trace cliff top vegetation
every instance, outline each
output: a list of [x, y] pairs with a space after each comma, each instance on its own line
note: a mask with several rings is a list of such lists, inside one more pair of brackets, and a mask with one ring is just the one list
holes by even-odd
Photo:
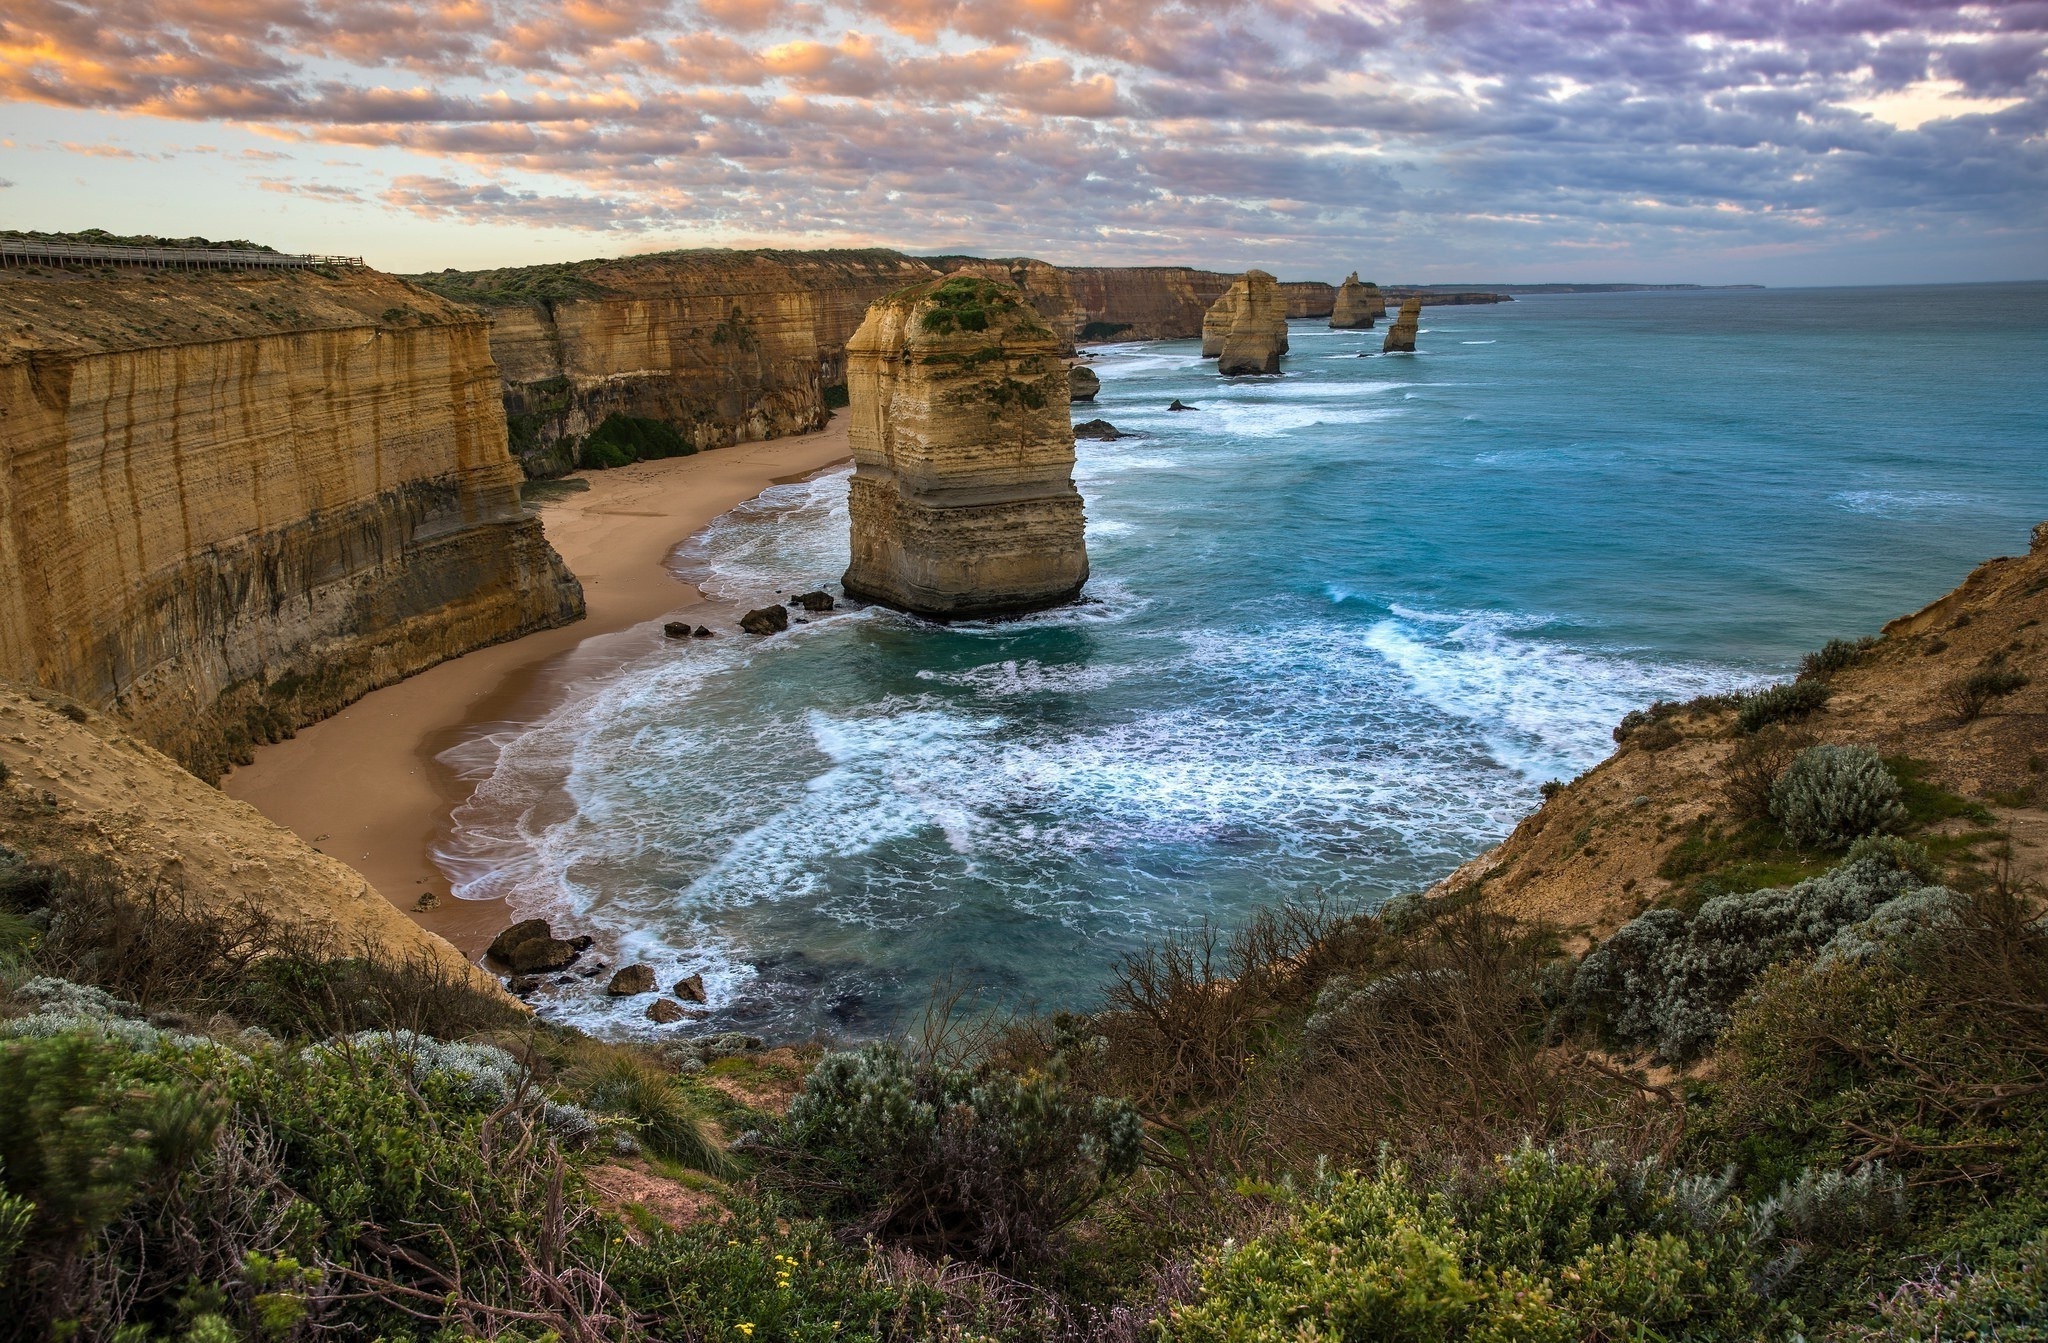
[[[12, 1319], [80, 1340], [516, 1339], [1325, 1341], [2037, 1339], [2048, 1314], [2048, 931], [2040, 882], [2043, 536], [2031, 556], [1984, 565], [1955, 593], [1870, 640], [1829, 644], [1806, 667], [1827, 694], [1656, 706], [1617, 727], [1633, 789], [1673, 761], [1666, 793], [1610, 804], [1585, 780], [1551, 789], [1518, 840], [1564, 832], [1536, 872], [1513, 841], [1479, 865], [1518, 865], [1362, 912], [1320, 903], [1274, 905], [1236, 929], [1183, 929], [1112, 966], [1095, 1010], [1007, 1018], [947, 992], [905, 1038], [852, 1049], [759, 1050], [729, 1036], [621, 1047], [530, 1021], [492, 995], [430, 968], [307, 945], [247, 907], [188, 904], [189, 889], [138, 887], [83, 855], [0, 853], [0, 1293]], [[19, 770], [0, 782], [8, 816], [47, 805]], [[1535, 907], [1573, 888], [1596, 892], [1570, 921]], [[1648, 809], [1660, 837], [1622, 845], [1619, 821]], [[1981, 694], [1956, 688], [1996, 664]]]

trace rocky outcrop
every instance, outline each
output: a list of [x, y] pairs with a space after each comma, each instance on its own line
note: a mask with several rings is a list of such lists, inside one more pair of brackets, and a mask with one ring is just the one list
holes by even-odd
[[1323, 281], [1281, 281], [1277, 283], [1289, 319], [1327, 318], [1332, 314], [1337, 294], [1337, 288]]
[[1218, 372], [1229, 376], [1278, 373], [1280, 358], [1288, 349], [1285, 301], [1271, 275], [1261, 270], [1248, 270], [1214, 306], [1204, 324], [1203, 351], [1206, 358], [1213, 347], [1219, 360]]
[[142, 737], [209, 779], [250, 750], [381, 686], [468, 650], [581, 616], [581, 592], [520, 502], [483, 318], [387, 275], [306, 269], [259, 272], [0, 273], [0, 676], [42, 685], [123, 716]]
[[496, 996], [496, 979], [471, 966], [454, 946], [417, 926], [355, 871], [206, 783], [128, 733], [119, 721], [44, 690], [0, 682], [0, 845], [37, 863], [108, 873], [118, 890], [168, 902], [171, 909], [236, 925], [256, 919], [293, 933], [291, 940], [323, 955], [373, 956], [390, 964], [422, 966]]
[[1329, 318], [1329, 326], [1334, 329], [1368, 329], [1374, 326], [1376, 318], [1385, 312], [1385, 304], [1376, 285], [1362, 284], [1353, 271], [1338, 289]]
[[943, 619], [1040, 609], [1075, 597], [1087, 578], [1081, 499], [1072, 482], [1074, 455], [1067, 382], [1056, 337], [1017, 290], [983, 278], [958, 276], [905, 290], [876, 303], [849, 346], [850, 438], [856, 468], [850, 484], [851, 562], [843, 581], [848, 594]]
[[1514, 302], [1514, 295], [1492, 291], [1441, 289], [1430, 289], [1414, 286], [1389, 286], [1385, 292], [1388, 301], [1404, 302], [1411, 298], [1420, 300], [1422, 306], [1454, 306], [1487, 305]]
[[743, 632], [760, 636], [783, 632], [789, 628], [788, 609], [778, 602], [767, 607], [748, 611], [741, 619], [740, 627]]
[[1395, 322], [1390, 326], [1383, 342], [1382, 353], [1395, 352], [1411, 352], [1415, 350], [1421, 306], [1420, 299], [1411, 297], [1403, 302]]
[[1069, 378], [1070, 401], [1075, 403], [1092, 402], [1100, 390], [1101, 384], [1099, 376], [1092, 370], [1082, 365], [1071, 366], [1068, 372]]
[[695, 250], [550, 266], [415, 277], [438, 293], [491, 314], [490, 348], [502, 371], [504, 407], [512, 448], [529, 476], [557, 476], [579, 464], [585, 441], [613, 414], [656, 421], [674, 428], [687, 452], [821, 429], [845, 380], [844, 347], [874, 298], [938, 274], [931, 264], [889, 250], [863, 249], [813, 252]]

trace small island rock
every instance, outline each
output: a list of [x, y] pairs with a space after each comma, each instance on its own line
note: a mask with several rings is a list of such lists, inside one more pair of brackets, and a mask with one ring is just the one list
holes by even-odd
[[1361, 284], [1355, 271], [1347, 277], [1338, 290], [1328, 324], [1333, 329], [1369, 329], [1374, 326], [1377, 315], [1385, 310], [1376, 285]]
[[1092, 369], [1076, 364], [1069, 369], [1070, 402], [1093, 402], [1102, 385], [1099, 377]]
[[1382, 353], [1397, 352], [1414, 352], [1419, 325], [1421, 302], [1420, 297], [1412, 297], [1403, 301], [1398, 317], [1390, 327], [1383, 342]]
[[1077, 424], [1074, 428], [1075, 438], [1102, 441], [1112, 441], [1129, 436], [1108, 421], [1100, 419], [1096, 419]]
[[750, 611], [739, 621], [742, 632], [758, 635], [766, 635], [787, 630], [789, 626], [789, 612], [780, 602], [763, 608]]

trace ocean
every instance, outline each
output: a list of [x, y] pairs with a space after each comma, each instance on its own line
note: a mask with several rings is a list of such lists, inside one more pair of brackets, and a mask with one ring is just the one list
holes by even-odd
[[[1606, 756], [1613, 724], [1632, 707], [1768, 681], [1830, 637], [1862, 635], [1942, 594], [1986, 556], [2023, 551], [2048, 499], [2048, 285], [1550, 295], [1489, 307], [1425, 308], [1417, 355], [1376, 356], [1382, 335], [1296, 321], [1281, 377], [1223, 381], [1192, 340], [1096, 347], [1102, 393], [1075, 418], [1106, 418], [1132, 437], [1077, 445], [1093, 572], [1081, 604], [1016, 620], [940, 626], [878, 608], [840, 610], [770, 638], [667, 641], [649, 624], [618, 671], [584, 682], [544, 720], [484, 731], [445, 757], [477, 785], [436, 856], [460, 897], [494, 896], [597, 939], [604, 959], [705, 976], [713, 1009], [697, 1029], [742, 1029], [778, 1039], [871, 1037], [912, 1020], [942, 980], [1010, 1006], [1088, 1006], [1120, 954], [1204, 918], [1227, 927], [1264, 902], [1317, 898], [1361, 908], [1430, 883], [1508, 833], [1550, 778], [1570, 778]], [[846, 562], [846, 469], [771, 489], [685, 544], [673, 566], [739, 609], [836, 581]], [[640, 1000], [607, 1000], [599, 979], [572, 978], [535, 999], [544, 1014], [617, 1036], [653, 1031]]]

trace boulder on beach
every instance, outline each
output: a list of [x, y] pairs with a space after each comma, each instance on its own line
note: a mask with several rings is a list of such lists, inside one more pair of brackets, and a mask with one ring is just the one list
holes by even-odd
[[677, 639], [689, 637], [692, 633], [692, 628], [688, 622], [676, 621], [664, 623], [663, 630], [665, 637]]
[[1069, 368], [1070, 402], [1092, 402], [1099, 391], [1101, 384], [1099, 376], [1091, 369], [1081, 365], [1076, 365]]
[[708, 1002], [706, 989], [702, 974], [693, 974], [676, 982], [672, 990], [675, 996], [684, 1001], [701, 1004]]
[[698, 625], [693, 632], [693, 637], [698, 638], [707, 638], [714, 637], [714, 631], [703, 625]]
[[1128, 436], [1106, 420], [1095, 419], [1075, 425], [1074, 432], [1076, 438], [1103, 441], [1112, 441]]
[[1382, 353], [1399, 352], [1415, 352], [1421, 305], [1420, 297], [1412, 297], [1403, 301], [1397, 319], [1390, 327], [1383, 342]]
[[764, 608], [749, 611], [740, 621], [740, 629], [744, 632], [757, 635], [766, 635], [787, 630], [789, 626], [789, 614], [786, 606], [776, 603]]
[[790, 599], [792, 603], [808, 612], [815, 613], [835, 610], [835, 600], [832, 595], [822, 590], [814, 590], [797, 595]]
[[666, 998], [657, 998], [646, 1008], [645, 1017], [656, 1024], [671, 1024], [684, 1019], [686, 1014], [683, 1008], [676, 1003]]
[[656, 981], [652, 967], [642, 964], [634, 964], [622, 968], [615, 973], [607, 986], [607, 993], [614, 996], [633, 996], [655, 991]]
[[487, 955], [520, 974], [529, 974], [565, 968], [577, 958], [579, 951], [568, 942], [554, 937], [547, 921], [543, 919], [529, 919], [511, 925], [494, 939], [487, 950]]

